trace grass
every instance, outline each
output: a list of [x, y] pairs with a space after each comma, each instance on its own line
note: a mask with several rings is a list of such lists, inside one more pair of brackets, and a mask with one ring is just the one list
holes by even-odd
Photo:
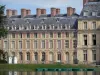
[[37, 67], [38, 68], [95, 68], [96, 70], [100, 70], [100, 68], [92, 67], [94, 66], [82, 65], [75, 65], [61, 64], [0, 64], [0, 70], [7, 70], [8, 71], [9, 70], [14, 71], [12, 70], [21, 71], [35, 71]]

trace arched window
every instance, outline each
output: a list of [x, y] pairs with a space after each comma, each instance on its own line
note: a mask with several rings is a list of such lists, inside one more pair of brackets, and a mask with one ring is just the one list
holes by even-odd
[[30, 60], [30, 54], [31, 53], [27, 52], [27, 60]]
[[42, 61], [45, 61], [45, 52], [42, 52]]
[[57, 56], [58, 61], [61, 61], [61, 53], [58, 53], [57, 55], [58, 57]]

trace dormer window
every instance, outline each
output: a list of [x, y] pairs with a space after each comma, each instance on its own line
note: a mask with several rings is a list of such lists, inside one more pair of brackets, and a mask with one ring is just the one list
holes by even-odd
[[12, 27], [9, 27], [9, 30], [12, 30]]
[[11, 23], [14, 23], [15, 21], [16, 20], [12, 20]]
[[57, 18], [56, 22], [59, 22], [59, 18]]
[[19, 27], [17, 27], [16, 30], [19, 30]]
[[65, 29], [65, 25], [63, 25], [62, 28]]
[[55, 29], [57, 29], [57, 26], [55, 26]]
[[88, 16], [88, 12], [86, 10], [83, 14], [83, 16]]
[[39, 29], [42, 29], [42, 26], [39, 26]]
[[48, 26], [45, 28], [50, 29], [50, 27]]
[[41, 26], [44, 28], [42, 29], [45, 29], [45, 25]]
[[24, 22], [29, 23], [29, 20], [28, 19]]
[[92, 12], [92, 16], [96, 16], [98, 14], [96, 12]]
[[42, 18], [41, 23], [44, 23], [44, 19], [43, 20]]

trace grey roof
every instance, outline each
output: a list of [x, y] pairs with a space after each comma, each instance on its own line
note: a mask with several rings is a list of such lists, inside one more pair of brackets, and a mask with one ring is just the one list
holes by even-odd
[[[85, 4], [80, 15], [79, 19], [100, 19], [100, 2], [89, 2]], [[96, 16], [92, 16], [92, 12], [96, 12], [98, 14]], [[88, 16], [84, 17], [83, 13], [86, 12], [88, 13]]]

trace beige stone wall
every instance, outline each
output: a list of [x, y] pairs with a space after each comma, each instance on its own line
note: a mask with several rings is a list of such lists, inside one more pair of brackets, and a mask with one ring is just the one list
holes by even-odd
[[[96, 62], [100, 62], [100, 20], [79, 20], [78, 23], [78, 41], [77, 54], [78, 59], [80, 63], [83, 63], [83, 50], [87, 50], [87, 54], [88, 58], [87, 59], [87, 63], [95, 62], [92, 60], [92, 50], [96, 50], [96, 54], [97, 58], [96, 56]], [[92, 34], [96, 34], [96, 44], [97, 42], [96, 46], [93, 46], [92, 43]], [[83, 37], [84, 33], [85, 34], [87, 35], [88, 45], [86, 46], [83, 45], [84, 38]], [[92, 22], [96, 22], [96, 30], [93, 30]], [[89, 29], [85, 30], [84, 27], [84, 22], [87, 22], [87, 28]]]

